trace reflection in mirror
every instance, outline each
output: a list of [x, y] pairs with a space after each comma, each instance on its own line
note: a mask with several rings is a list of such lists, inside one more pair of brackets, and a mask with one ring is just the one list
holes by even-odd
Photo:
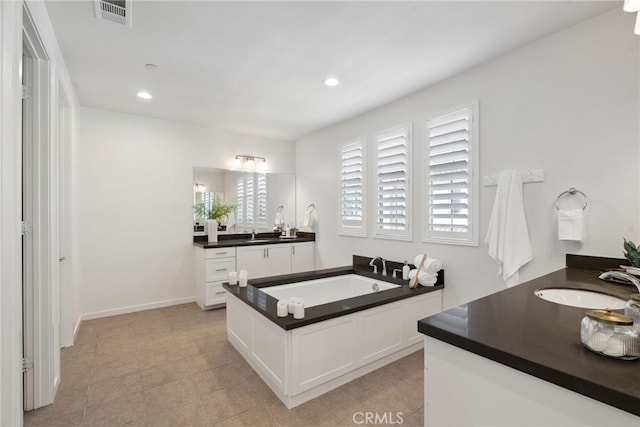
[[[296, 225], [295, 212], [295, 176], [291, 174], [239, 171], [195, 167], [193, 173], [193, 198], [194, 206], [203, 206], [205, 212], [210, 209], [213, 203], [234, 205], [231, 213], [220, 219], [219, 233], [239, 233], [255, 231], [271, 231], [277, 228]], [[206, 218], [203, 211], [194, 209], [194, 231], [204, 232], [203, 226]]]

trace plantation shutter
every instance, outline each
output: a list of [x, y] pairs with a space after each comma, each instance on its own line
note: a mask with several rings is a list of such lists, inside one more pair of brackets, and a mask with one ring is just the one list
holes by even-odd
[[402, 127], [380, 133], [377, 138], [377, 213], [376, 234], [380, 236], [408, 236], [408, 223], [407, 211], [408, 201], [408, 150], [409, 136], [407, 127]]
[[256, 201], [257, 209], [257, 224], [266, 226], [267, 220], [267, 173], [256, 173], [257, 179], [257, 197]]
[[469, 239], [471, 235], [471, 206], [472, 174], [470, 152], [472, 111], [470, 107], [435, 117], [428, 121], [427, 126], [428, 148], [428, 226], [427, 235], [433, 237], [442, 237], [456, 239]]
[[244, 227], [245, 223], [245, 208], [244, 185], [244, 176], [240, 175], [237, 179], [236, 184], [236, 223]]
[[364, 218], [364, 147], [363, 140], [359, 140], [354, 142], [342, 145], [340, 149], [340, 165], [339, 169], [340, 195], [341, 200], [340, 205], [340, 234], [364, 236], [366, 231]]
[[246, 226], [255, 226], [255, 197], [254, 178], [253, 174], [246, 174], [245, 179], [245, 204], [246, 208], [245, 210]]

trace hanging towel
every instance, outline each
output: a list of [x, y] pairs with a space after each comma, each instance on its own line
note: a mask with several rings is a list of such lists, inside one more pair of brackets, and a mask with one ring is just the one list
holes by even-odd
[[312, 225], [312, 221], [313, 221], [311, 216], [312, 210], [307, 209], [307, 210], [305, 213], [303, 224], [303, 227], [306, 229], [310, 228]]
[[573, 209], [569, 210], [558, 210], [558, 240], [575, 241], [583, 241], [584, 225], [584, 213], [583, 209]]
[[500, 171], [496, 196], [485, 241], [489, 245], [488, 252], [491, 257], [498, 262], [498, 273], [502, 275], [503, 279], [508, 287], [513, 286], [519, 283], [519, 269], [533, 258], [533, 254], [529, 237], [524, 209], [522, 193], [522, 178], [515, 170]]

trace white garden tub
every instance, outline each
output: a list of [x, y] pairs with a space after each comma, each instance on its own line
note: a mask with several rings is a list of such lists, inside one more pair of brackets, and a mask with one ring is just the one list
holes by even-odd
[[284, 285], [273, 286], [259, 289], [263, 292], [279, 300], [287, 300], [291, 297], [297, 297], [304, 298], [304, 307], [310, 307], [377, 292], [381, 292], [390, 289], [397, 288], [401, 285], [378, 281], [365, 277], [352, 274], [312, 280]]

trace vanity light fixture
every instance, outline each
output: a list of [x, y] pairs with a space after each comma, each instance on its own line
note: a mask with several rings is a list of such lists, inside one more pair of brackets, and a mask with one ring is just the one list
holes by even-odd
[[326, 77], [323, 82], [326, 86], [333, 87], [334, 87], [340, 84], [340, 82], [337, 78], [333, 77]]
[[146, 100], [151, 99], [152, 99], [152, 95], [149, 93], [145, 91], [139, 91], [137, 94], [138, 97]]
[[194, 190], [197, 192], [204, 192], [206, 188], [204, 184], [199, 183], [195, 183], [194, 186]]
[[268, 166], [266, 159], [263, 157], [244, 155], [236, 155], [234, 159], [232, 164], [234, 168], [239, 169], [245, 169], [252, 170], [256, 169], [263, 170], [267, 170]]

